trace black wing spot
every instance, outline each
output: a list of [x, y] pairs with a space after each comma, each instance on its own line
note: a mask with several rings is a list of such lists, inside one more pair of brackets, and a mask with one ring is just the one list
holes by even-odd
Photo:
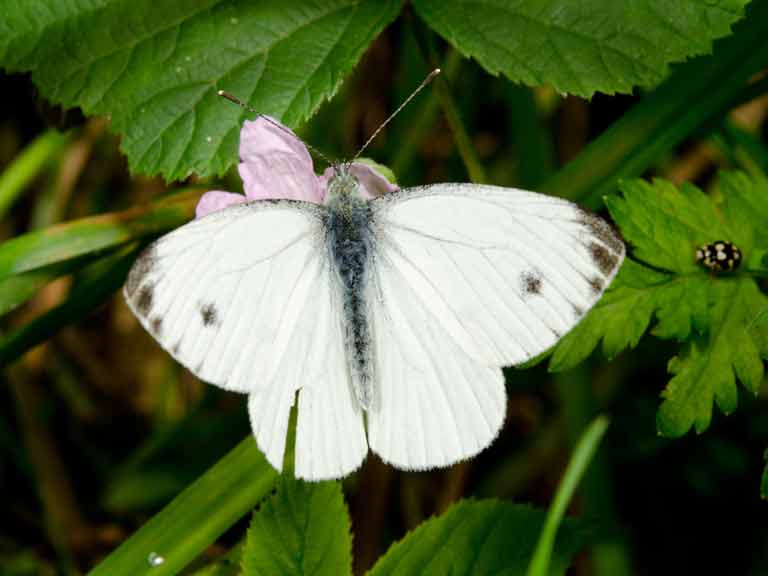
[[541, 293], [542, 287], [542, 279], [540, 274], [535, 270], [521, 272], [520, 281], [523, 295], [537, 295]]
[[589, 280], [590, 287], [595, 294], [599, 294], [603, 290], [604, 284], [603, 280], [597, 276], [596, 276]]
[[216, 306], [212, 303], [206, 303], [200, 307], [200, 312], [202, 320], [204, 326], [210, 326], [216, 324], [218, 320], [218, 312]]
[[618, 266], [619, 261], [618, 257], [613, 254], [603, 246], [594, 242], [588, 246], [591, 258], [600, 271], [607, 276]]
[[584, 309], [579, 306], [575, 304], [572, 304], [573, 309], [574, 313], [577, 318], [581, 318], [584, 314]]
[[150, 326], [152, 333], [158, 336], [160, 335], [162, 330], [163, 318], [160, 316], [155, 316], [150, 322]]
[[154, 289], [153, 284], [146, 284], [141, 288], [135, 301], [135, 305], [138, 313], [143, 317], [147, 316], [151, 310], [153, 301]]

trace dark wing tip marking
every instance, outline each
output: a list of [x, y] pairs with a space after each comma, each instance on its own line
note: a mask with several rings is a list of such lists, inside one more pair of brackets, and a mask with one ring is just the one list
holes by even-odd
[[606, 276], [610, 275], [615, 270], [619, 263], [619, 258], [602, 245], [595, 242], [591, 242], [588, 247], [591, 258], [600, 271]]
[[128, 295], [132, 296], [141, 285], [149, 273], [154, 269], [157, 259], [154, 245], [150, 245], [138, 256], [131, 268], [125, 283], [125, 288]]
[[611, 251], [617, 254], [622, 254], [624, 251], [624, 244], [618, 232], [609, 224], [601, 218], [580, 208], [580, 223], [584, 226], [589, 229], [592, 235], [609, 247]]
[[521, 273], [520, 278], [521, 291], [524, 296], [540, 294], [542, 289], [542, 279], [540, 274], [535, 270], [529, 270]]
[[218, 312], [216, 306], [211, 302], [201, 305], [200, 310], [201, 318], [204, 326], [210, 326], [216, 324], [218, 320]]
[[146, 284], [140, 288], [137, 296], [134, 301], [137, 312], [143, 317], [147, 316], [151, 310], [153, 302], [154, 288], [152, 284]]
[[599, 276], [595, 276], [589, 280], [590, 287], [595, 294], [600, 294], [604, 287], [604, 282]]

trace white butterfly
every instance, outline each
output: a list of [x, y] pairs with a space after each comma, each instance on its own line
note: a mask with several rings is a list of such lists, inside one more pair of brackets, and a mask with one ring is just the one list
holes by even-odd
[[419, 470], [449, 465], [478, 453], [492, 442], [503, 424], [506, 406], [504, 380], [500, 367], [522, 363], [552, 347], [595, 304], [614, 277], [624, 257], [624, 245], [606, 222], [565, 200], [518, 189], [466, 184], [440, 184], [375, 194], [383, 179], [358, 165], [340, 165], [318, 180], [305, 147], [286, 129], [278, 135], [271, 123], [245, 123], [241, 140], [241, 171], [249, 197], [258, 197], [268, 187], [286, 197], [308, 197], [314, 201], [283, 199], [245, 202], [245, 197], [212, 192], [200, 202], [209, 213], [157, 240], [136, 260], [123, 291], [135, 315], [167, 351], [200, 378], [225, 389], [248, 394], [250, 419], [258, 445], [276, 470], [282, 467], [290, 408], [298, 398], [295, 462], [296, 477], [314, 480], [342, 477], [360, 466], [370, 448], [394, 467]]

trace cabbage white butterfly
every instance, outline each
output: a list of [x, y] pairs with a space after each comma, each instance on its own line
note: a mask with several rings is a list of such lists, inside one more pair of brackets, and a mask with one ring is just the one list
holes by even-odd
[[398, 190], [371, 168], [354, 162], [337, 165], [316, 178], [307, 149], [290, 130], [262, 115], [254, 122], [245, 122], [241, 134], [240, 165], [246, 196], [210, 191], [199, 201], [198, 218], [152, 243], [132, 267], [124, 288], [125, 300], [142, 324], [173, 357], [203, 380], [247, 395], [253, 433], [266, 458], [278, 471], [282, 467], [290, 408], [298, 401], [295, 459], [295, 476], [311, 480], [342, 477], [359, 467], [370, 449], [397, 468], [418, 470], [446, 466], [477, 454], [494, 440], [505, 418], [506, 398], [501, 366], [523, 363], [551, 347], [598, 301], [624, 259], [624, 245], [606, 222], [565, 200], [518, 189], [450, 183]]

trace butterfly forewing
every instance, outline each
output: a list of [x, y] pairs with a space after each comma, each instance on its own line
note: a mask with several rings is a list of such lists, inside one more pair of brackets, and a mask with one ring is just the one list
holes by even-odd
[[623, 244], [605, 222], [564, 200], [520, 190], [490, 186], [444, 184], [402, 191], [376, 200], [375, 218], [378, 232], [377, 257], [386, 261], [413, 289], [412, 294], [442, 325], [467, 354], [488, 365], [502, 366], [522, 363], [548, 349], [573, 326], [600, 297], [615, 275], [624, 257]]
[[349, 378], [343, 347], [335, 284], [324, 240], [322, 206], [294, 201], [264, 201], [230, 207], [183, 226], [152, 244], [133, 266], [124, 290], [127, 302], [142, 324], [177, 360], [202, 379], [228, 389], [250, 394], [249, 410], [257, 442], [273, 466], [281, 469], [285, 446], [288, 417], [298, 389], [300, 409], [297, 429], [296, 472], [298, 476], [317, 479], [341, 476], [357, 468], [367, 452], [361, 413], [349, 393]]
[[403, 468], [420, 469], [447, 465], [475, 454], [493, 440], [503, 421], [506, 404], [501, 366], [523, 363], [548, 349], [570, 330], [597, 300], [614, 277], [624, 257], [623, 244], [606, 223], [563, 200], [525, 191], [487, 186], [445, 184], [403, 191], [374, 200], [375, 272], [368, 294], [373, 310], [378, 404], [368, 415], [370, 445], [383, 459]]

